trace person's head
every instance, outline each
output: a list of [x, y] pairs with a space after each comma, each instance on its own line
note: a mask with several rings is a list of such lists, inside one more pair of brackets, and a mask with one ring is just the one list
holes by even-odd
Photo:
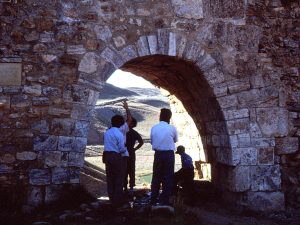
[[120, 115], [114, 115], [111, 119], [111, 123], [112, 127], [116, 127], [119, 128], [125, 123], [124, 118]]
[[179, 147], [178, 145], [176, 152], [175, 153], [180, 155], [184, 153], [185, 151], [185, 147], [181, 145]]
[[132, 120], [130, 124], [129, 125], [130, 128], [133, 128], [137, 126], [137, 120], [136, 119], [132, 117]]
[[162, 108], [160, 114], [160, 121], [164, 121], [165, 122], [170, 123], [170, 121], [172, 114], [171, 110], [166, 108]]

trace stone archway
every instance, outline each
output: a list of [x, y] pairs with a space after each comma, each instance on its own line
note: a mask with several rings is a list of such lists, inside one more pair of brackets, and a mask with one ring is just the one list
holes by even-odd
[[[230, 201], [244, 205], [250, 209], [266, 211], [284, 208], [285, 194], [289, 196], [289, 186], [293, 187], [290, 202], [295, 202], [299, 187], [297, 175], [299, 164], [299, 60], [297, 36], [294, 31], [297, 20], [295, 16], [299, 7], [295, 2], [272, 1], [259, 3], [240, 0], [230, 1], [219, 0], [211, 1], [171, 1], [156, 2], [152, 1], [101, 1], [93, 0], [83, 1], [64, 0], [44, 2], [30, 1], [12, 1], [0, 4], [2, 30], [0, 68], [2, 77], [15, 79], [0, 79], [0, 183], [7, 188], [17, 184], [28, 188], [28, 203], [35, 206], [52, 201], [63, 184], [79, 183], [79, 172], [82, 165], [90, 114], [93, 109], [97, 95], [106, 79], [114, 70], [123, 66], [129, 70], [139, 70], [147, 78], [174, 91], [185, 104], [198, 127], [211, 160], [217, 164], [214, 168], [215, 180], [222, 184], [223, 191]], [[167, 79], [167, 83], [151, 74], [162, 61], [169, 69], [159, 74]], [[195, 107], [194, 101], [198, 104], [213, 104], [215, 116], [205, 112], [205, 108]], [[172, 84], [171, 74], [178, 74], [172, 69], [176, 61], [180, 74]], [[199, 87], [206, 91], [206, 97], [193, 90]], [[195, 82], [183, 82], [185, 76]], [[178, 83], [186, 85], [182, 93]], [[145, 66], [147, 62], [151, 65], [150, 70]], [[194, 75], [185, 74], [185, 69]]]

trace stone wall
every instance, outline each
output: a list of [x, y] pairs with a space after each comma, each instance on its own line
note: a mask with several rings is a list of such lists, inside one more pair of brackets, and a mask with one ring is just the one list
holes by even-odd
[[[140, 0], [117, 0], [113, 1], [99, 0], [78, 0], [45, 1], [25, 0], [11, 3], [0, 3], [1, 34], [0, 39], [0, 142], [0, 187], [23, 186], [28, 204], [35, 206], [52, 201], [59, 197], [60, 189], [64, 184], [79, 184], [79, 173], [82, 165], [91, 113], [103, 84], [113, 71], [119, 68], [133, 72], [167, 90], [181, 101], [197, 127], [207, 156], [207, 161], [212, 164], [212, 180], [229, 199], [227, 200], [254, 210], [281, 210], [286, 204], [299, 207], [299, 106], [300, 102], [299, 91], [299, 9], [299, 1], [220, 0], [206, 1], [164, 0], [160, 1]], [[5, 73], [3, 67], [10, 69]]]

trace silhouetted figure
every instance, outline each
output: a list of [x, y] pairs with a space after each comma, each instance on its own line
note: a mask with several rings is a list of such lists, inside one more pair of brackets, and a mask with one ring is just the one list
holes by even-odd
[[[174, 153], [175, 147], [175, 143], [178, 139], [178, 135], [175, 127], [169, 124], [171, 119], [172, 113], [170, 109], [162, 108], [160, 114], [160, 122], [152, 127], [150, 136], [152, 148], [155, 152], [154, 156], [153, 169], [153, 175], [151, 185], [151, 204], [154, 205], [158, 202], [163, 205], [170, 205], [169, 199], [172, 192], [174, 172], [175, 157]], [[159, 195], [160, 186], [162, 183], [162, 192], [160, 196]]]
[[194, 168], [192, 159], [189, 155], [185, 153], [185, 147], [181, 145], [177, 147], [176, 155], [177, 154], [179, 154], [181, 158], [181, 161], [182, 167], [179, 171], [175, 172], [174, 177], [174, 188], [177, 189], [177, 186], [180, 182], [180, 184], [184, 190], [188, 195], [191, 195], [193, 193], [194, 189], [193, 178], [194, 180]]
[[[135, 168], [136, 156], [135, 151], [141, 148], [144, 143], [142, 138], [140, 134], [135, 130], [133, 128], [137, 126], [137, 122], [135, 118], [132, 118], [132, 122], [129, 125], [129, 130], [126, 135], [126, 145], [129, 155], [129, 157], [127, 157], [127, 172], [125, 177], [124, 188], [126, 191], [127, 189], [128, 181], [128, 177], [129, 175], [129, 179], [130, 195], [133, 195], [133, 188], [135, 185]], [[138, 142], [138, 144], [135, 148], [136, 142]]]

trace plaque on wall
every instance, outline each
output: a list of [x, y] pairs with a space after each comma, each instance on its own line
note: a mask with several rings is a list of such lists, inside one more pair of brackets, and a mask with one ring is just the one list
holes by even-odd
[[16, 86], [21, 85], [21, 81], [22, 65], [21, 63], [0, 63], [0, 86]]

